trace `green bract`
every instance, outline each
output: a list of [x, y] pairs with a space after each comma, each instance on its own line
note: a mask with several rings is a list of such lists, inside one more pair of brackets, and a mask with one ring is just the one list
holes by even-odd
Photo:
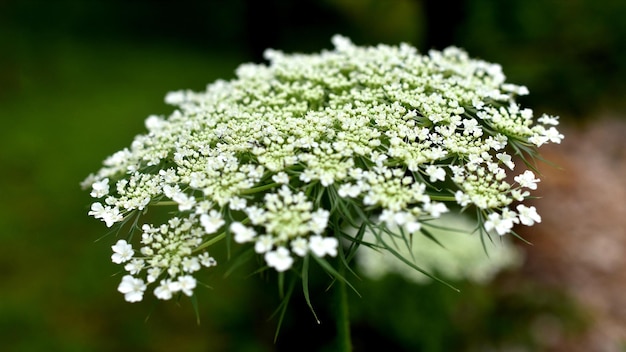
[[[250, 247], [278, 272], [307, 267], [310, 256], [335, 276], [337, 266], [348, 265], [359, 243], [381, 248], [399, 256], [392, 244], [399, 239], [408, 244], [412, 234], [422, 233], [429, 237], [428, 222], [446, 212], [473, 209], [477, 213], [480, 233], [508, 234], [516, 223], [531, 225], [541, 220], [534, 207], [521, 204], [539, 181], [531, 170], [508, 177], [514, 166], [511, 155], [516, 154], [526, 161], [536, 153], [535, 148], [549, 142], [559, 143], [563, 137], [556, 129], [557, 118], [544, 115], [535, 123], [531, 109], [518, 107], [514, 97], [528, 93], [526, 88], [507, 83], [499, 65], [469, 58], [465, 52], [454, 47], [421, 55], [411, 45], [358, 47], [344, 37], [334, 36], [335, 50], [309, 55], [288, 55], [271, 49], [265, 53], [270, 65], [245, 64], [238, 68], [236, 80], [211, 83], [205, 92], [180, 91], [167, 94], [166, 101], [178, 108], [167, 118], [151, 116], [146, 120], [147, 134], [137, 136], [130, 146], [106, 159], [103, 167], [84, 182], [96, 199], [89, 214], [111, 226], [128, 222], [139, 233], [132, 241], [121, 239], [113, 247], [113, 261], [123, 265], [127, 273], [119, 287], [128, 301], [140, 301], [148, 285], [155, 282], [155, 296], [167, 300], [177, 291], [191, 296], [196, 283], [192, 273], [217, 264], [207, 251], [211, 245], [226, 238]], [[175, 215], [161, 224], [144, 224], [143, 216], [157, 206], [170, 208]], [[375, 242], [362, 242], [365, 231], [375, 234]], [[330, 265], [326, 257], [340, 257]]]

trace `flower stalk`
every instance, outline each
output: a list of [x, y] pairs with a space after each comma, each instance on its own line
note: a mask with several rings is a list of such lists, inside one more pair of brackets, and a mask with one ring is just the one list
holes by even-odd
[[[338, 351], [347, 352], [352, 352], [352, 345], [350, 329], [349, 306], [347, 288], [347, 284], [341, 280], [336, 280], [336, 297], [337, 307], [336, 312], [337, 314], [336, 319], [337, 331]], [[345, 270], [344, 266], [340, 264], [341, 265], [339, 271], [340, 275], [345, 275]]]

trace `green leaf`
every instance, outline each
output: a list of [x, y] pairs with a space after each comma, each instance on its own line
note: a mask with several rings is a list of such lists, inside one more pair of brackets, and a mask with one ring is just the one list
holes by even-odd
[[310, 254], [307, 254], [304, 258], [302, 268], [302, 281], [304, 297], [306, 302], [317, 322], [319, 324], [321, 323], [311, 303], [309, 291], [308, 281], [309, 267], [309, 260]]
[[445, 248], [445, 246], [429, 231], [422, 226], [420, 230], [420, 234], [421, 233], [426, 237], [431, 240], [438, 245], [443, 248]]
[[352, 284], [348, 281], [325, 260], [325, 259], [312, 255], [311, 257], [315, 259], [318, 264], [333, 277], [337, 280], [339, 280], [343, 282], [347, 285], [360, 297], [362, 296], [360, 294]]
[[200, 325], [200, 318], [199, 307], [197, 297], [194, 293], [190, 298], [191, 303], [194, 310], [195, 316], [196, 314], [196, 319], [197, 325]]

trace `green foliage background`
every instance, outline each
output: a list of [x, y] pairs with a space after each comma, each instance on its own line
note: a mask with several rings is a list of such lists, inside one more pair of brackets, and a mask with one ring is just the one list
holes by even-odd
[[[129, 304], [115, 291], [119, 278], [109, 258], [112, 236], [97, 242], [107, 231], [102, 224], [86, 216], [91, 199], [77, 184], [107, 156], [129, 144], [135, 134], [144, 132], [143, 121], [149, 114], [168, 114], [171, 110], [161, 102], [167, 91], [185, 88], [198, 90], [218, 78], [230, 79], [239, 63], [261, 60], [262, 47], [308, 52], [329, 48], [331, 34], [342, 33], [360, 44], [409, 42], [421, 50], [451, 44], [466, 48], [471, 55], [502, 64], [511, 82], [528, 85], [532, 94], [524, 103], [540, 110], [562, 115], [567, 123], [601, 109], [622, 109], [626, 83], [626, 2], [614, 0], [530, 1], [467, 0], [450, 2], [443, 11], [426, 0], [229, 1], [132, 1], [112, 0], [76, 1], [10, 0], [0, 2], [0, 340], [3, 351], [217, 351], [332, 350], [334, 336], [333, 309], [323, 280], [313, 285], [313, 298], [323, 322], [317, 326], [300, 296], [296, 295], [277, 344], [272, 342], [276, 320], [266, 321], [279, 303], [272, 278], [250, 276], [253, 267], [243, 267], [224, 280], [222, 271], [206, 274], [214, 289], [198, 290], [200, 325], [188, 300]], [[541, 349], [541, 342], [528, 327], [537, 316], [554, 316], [572, 335], [584, 328], [584, 318], [562, 293], [536, 287], [531, 278], [512, 272], [516, 285], [504, 277], [487, 287], [458, 283], [464, 291], [460, 295], [442, 286], [416, 287], [392, 277], [380, 282], [357, 281], [363, 297], [351, 296], [355, 347], [363, 349], [381, 341], [398, 351], [480, 350], [485, 347], [522, 346]], [[218, 261], [227, 263], [224, 253], [217, 253]]]

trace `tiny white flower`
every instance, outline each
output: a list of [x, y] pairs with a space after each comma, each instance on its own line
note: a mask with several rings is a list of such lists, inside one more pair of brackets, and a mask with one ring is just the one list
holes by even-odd
[[127, 275], [123, 277], [121, 282], [118, 287], [118, 291], [124, 295], [126, 301], [131, 302], [138, 302], [142, 300], [145, 289], [146, 291], [146, 286], [143, 280], [134, 277], [130, 275]]
[[91, 209], [88, 215], [93, 215], [97, 219], [102, 219], [105, 223], [107, 227], [111, 227], [115, 223], [123, 220], [123, 216], [120, 213], [118, 207], [104, 206], [98, 202], [92, 204]]
[[396, 224], [395, 213], [392, 211], [388, 209], [384, 209], [379, 216], [378, 221], [381, 222], [385, 222], [385, 223], [387, 227], [391, 227], [395, 225]]
[[515, 166], [515, 165], [512, 160], [511, 156], [505, 153], [497, 153], [495, 157], [499, 160], [510, 169], [513, 170]]
[[179, 209], [181, 211], [187, 211], [192, 209], [196, 203], [196, 201], [194, 197], [193, 196], [189, 196], [182, 192], [177, 192], [172, 195], [171, 199], [177, 203], [178, 203]]
[[255, 249], [256, 253], [264, 253], [272, 249], [274, 242], [273, 237], [270, 235], [262, 235], [258, 237], [257, 238], [255, 244]]
[[160, 117], [155, 115], [151, 115], [147, 117], [144, 123], [146, 128], [150, 131], [156, 131], [161, 129], [164, 124], [164, 120]]
[[322, 233], [327, 227], [328, 221], [330, 214], [327, 210], [320, 208], [311, 214], [311, 218], [310, 227], [311, 232], [318, 234]]
[[304, 257], [306, 254], [308, 250], [308, 243], [306, 239], [302, 237], [298, 237], [290, 242], [292, 252], [302, 257]]
[[203, 201], [198, 202], [195, 208], [195, 214], [205, 214], [209, 212], [213, 207], [213, 203], [207, 200], [203, 200]]
[[211, 210], [209, 214], [201, 214], [200, 221], [205, 230], [207, 234], [211, 234], [216, 232], [223, 226], [225, 222], [222, 217], [220, 213], [215, 210]]
[[193, 290], [196, 286], [196, 279], [189, 275], [185, 275], [178, 278], [178, 282], [180, 287], [180, 289], [184, 294], [188, 296], [192, 296], [193, 294]]
[[275, 268], [278, 272], [282, 272], [288, 270], [292, 266], [293, 262], [293, 258], [288, 254], [290, 254], [289, 250], [284, 247], [280, 246], [274, 251], [270, 251], [265, 253], [265, 260], [267, 264], [271, 267]]
[[553, 125], [555, 126], [559, 124], [559, 121], [557, 116], [552, 116], [545, 114], [538, 118], [538, 122], [548, 125]]
[[168, 92], [165, 98], [165, 103], [166, 103], [170, 105], [178, 105], [184, 102], [185, 100], [185, 92], [183, 91], [175, 91], [173, 92]]
[[449, 211], [449, 210], [445, 204], [446, 203], [438, 202], [429, 202], [423, 205], [425, 206], [423, 207], [424, 211], [428, 212], [432, 216], [436, 218], [440, 217], [442, 213], [445, 213]]
[[471, 198], [465, 193], [459, 190], [455, 192], [455, 199], [458, 204], [464, 207], [468, 205], [471, 201]]
[[170, 279], [165, 279], [160, 282], [160, 285], [155, 288], [154, 294], [158, 299], [167, 300], [171, 299], [173, 294], [181, 290], [181, 286], [179, 282], [173, 281]]
[[522, 174], [514, 177], [515, 182], [517, 182], [521, 187], [528, 188], [534, 190], [538, 189], [537, 188], [537, 183], [540, 182], [540, 179], [535, 178], [535, 174], [531, 171], [527, 170]]
[[287, 173], [283, 172], [280, 172], [272, 176], [272, 180], [277, 183], [280, 184], [288, 184], [289, 182], [289, 177]]
[[245, 199], [238, 197], [234, 197], [230, 199], [229, 204], [229, 208], [232, 210], [242, 210], [246, 208], [247, 203]]
[[104, 206], [102, 204], [98, 202], [94, 202], [91, 206], [90, 210], [88, 214], [93, 216], [97, 219], [103, 217], [106, 211]]
[[147, 270], [147, 279], [148, 283], [150, 283], [155, 282], [157, 278], [161, 275], [161, 269], [157, 268], [158, 267], [154, 267]]
[[398, 225], [402, 226], [403, 225], [408, 221], [412, 220], [413, 217], [412, 214], [402, 211], [398, 212], [396, 212], [393, 216], [393, 222]]
[[548, 142], [550, 138], [542, 135], [534, 135], [530, 137], [529, 136], [528, 141], [538, 147], [539, 147]]
[[180, 190], [178, 186], [172, 186], [167, 184], [165, 185], [164, 185], [162, 189], [164, 195], [171, 199], [178, 193], [180, 193]]
[[446, 180], [445, 179], [446, 174], [444, 169], [438, 166], [432, 165], [431, 165], [427, 167], [425, 171], [428, 176], [430, 177], [430, 182], [442, 181]]
[[538, 214], [535, 207], [533, 206], [528, 207], [520, 203], [516, 208], [519, 213], [519, 219], [521, 223], [528, 226], [532, 226], [536, 223], [541, 223], [541, 218], [539, 214]]
[[108, 195], [109, 191], [109, 178], [105, 178], [100, 181], [92, 183], [92, 191], [90, 195], [95, 198], [100, 198], [105, 196]]
[[139, 273], [144, 268], [145, 264], [143, 260], [135, 258], [136, 259], [132, 259], [129, 263], [125, 265], [124, 269], [130, 273], [131, 275], [135, 275]]
[[206, 267], [211, 267], [217, 265], [217, 261], [212, 257], [210, 256], [208, 252], [204, 252], [198, 256], [199, 259], [201, 264]]
[[230, 231], [235, 234], [234, 238], [235, 242], [239, 243], [243, 243], [252, 241], [256, 236], [256, 231], [253, 229], [245, 226], [239, 222], [233, 222], [230, 227]]
[[334, 237], [324, 237], [317, 235], [309, 237], [309, 248], [316, 256], [321, 257], [325, 256], [327, 254], [333, 257], [337, 255], [338, 240]]
[[355, 198], [359, 196], [362, 191], [361, 187], [357, 184], [343, 184], [338, 188], [338, 193], [340, 197], [348, 197]]
[[200, 270], [201, 267], [198, 258], [194, 257], [188, 257], [182, 260], [183, 271], [191, 273]]
[[421, 223], [415, 219], [416, 220], [408, 221], [404, 226], [404, 227], [409, 233], [413, 234], [420, 230], [421, 228]]
[[505, 219], [498, 213], [495, 212], [488, 215], [488, 220], [484, 224], [485, 230], [488, 231], [495, 230], [498, 235], [504, 235], [510, 232], [513, 227], [514, 223], [513, 219]]
[[130, 260], [134, 254], [134, 250], [132, 249], [132, 245], [127, 243], [128, 242], [120, 238], [116, 244], [111, 247], [114, 253], [112, 254], [111, 258], [114, 263], [119, 264], [126, 262]]
[[560, 144], [564, 137], [555, 127], [551, 127], [551, 128], [547, 130], [545, 136], [550, 142]]

